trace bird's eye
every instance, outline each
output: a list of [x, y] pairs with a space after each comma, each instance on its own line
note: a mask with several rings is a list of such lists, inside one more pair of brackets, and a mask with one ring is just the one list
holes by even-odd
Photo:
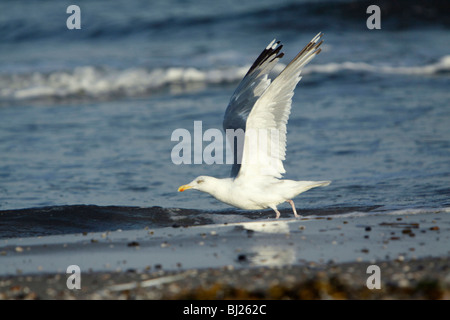
[[205, 181], [202, 179], [198, 179], [197, 182], [199, 184], [203, 183]]

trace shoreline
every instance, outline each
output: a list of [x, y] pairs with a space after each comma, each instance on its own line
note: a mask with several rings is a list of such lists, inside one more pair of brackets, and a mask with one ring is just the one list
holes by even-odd
[[[219, 299], [450, 299], [450, 262], [449, 258], [450, 216], [447, 211], [424, 213], [419, 211], [379, 214], [345, 215], [306, 217], [299, 219], [258, 220], [239, 222], [234, 221], [182, 227], [144, 228], [106, 232], [92, 232], [24, 238], [12, 238], [0, 241], [0, 299], [147, 299], [152, 300]], [[68, 290], [67, 281], [72, 274], [66, 269], [75, 264], [79, 269], [81, 290]], [[370, 265], [378, 266], [381, 289], [368, 289], [366, 281], [373, 275], [367, 270]], [[203, 213], [209, 219], [217, 218], [213, 214]], [[179, 216], [173, 213], [173, 220]]]

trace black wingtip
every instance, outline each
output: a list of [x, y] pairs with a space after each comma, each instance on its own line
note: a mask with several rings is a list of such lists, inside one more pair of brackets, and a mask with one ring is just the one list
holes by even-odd
[[281, 43], [281, 41], [277, 41], [274, 39], [261, 53], [250, 68], [247, 74], [249, 74], [252, 72], [269, 59], [271, 63], [275, 58], [280, 58], [284, 56], [284, 52], [280, 52], [283, 47]]

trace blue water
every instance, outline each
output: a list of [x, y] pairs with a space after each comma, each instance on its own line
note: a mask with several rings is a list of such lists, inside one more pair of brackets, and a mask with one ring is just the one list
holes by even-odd
[[222, 118], [230, 96], [252, 62], [273, 38], [283, 41], [285, 56], [281, 62], [286, 65], [304, 45], [320, 31], [325, 33], [323, 50], [304, 71], [303, 78], [296, 90], [288, 130], [286, 178], [302, 180], [333, 180], [330, 186], [307, 191], [296, 199], [298, 209], [377, 207], [387, 210], [415, 208], [444, 208], [450, 206], [450, 42], [448, 1], [395, 1], [376, 1], [381, 9], [381, 30], [367, 30], [365, 10], [373, 1], [218, 1], [183, 1], [179, 0], [147, 1], [75, 1], [81, 9], [81, 30], [68, 30], [66, 9], [71, 3], [63, 1], [7, 1], [0, 2], [0, 210], [83, 204], [106, 206], [182, 208], [223, 210], [229, 207], [198, 191], [177, 193], [177, 187], [202, 174], [224, 177], [229, 175], [230, 165], [174, 165], [169, 157], [176, 142], [171, 142], [171, 133], [179, 127], [193, 132], [194, 121], [203, 121], [203, 129], [222, 127]]

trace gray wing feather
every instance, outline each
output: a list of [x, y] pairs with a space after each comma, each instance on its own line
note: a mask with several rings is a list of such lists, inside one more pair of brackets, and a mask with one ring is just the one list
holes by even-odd
[[[285, 54], [280, 52], [283, 46], [280, 42], [274, 39], [262, 52], [255, 61], [233, 94], [224, 115], [223, 126], [224, 132], [228, 129], [236, 130], [241, 129], [245, 132], [247, 118], [255, 103], [271, 83], [271, 79], [269, 79], [268, 75], [281, 57]], [[233, 156], [234, 154], [233, 166], [231, 172], [231, 177], [236, 177], [240, 169], [242, 150], [237, 149], [242, 147], [235, 141], [230, 145], [234, 145]], [[237, 139], [233, 137], [232, 139]]]
[[[240, 177], [272, 176], [280, 179], [285, 172], [282, 161], [285, 159], [286, 145], [286, 127], [291, 109], [294, 90], [301, 78], [300, 74], [303, 68], [321, 51], [320, 46], [323, 42], [321, 38], [323, 34], [319, 32], [305, 47], [285, 68], [272, 82], [256, 102], [249, 115], [246, 124], [245, 142], [244, 151], [242, 157], [242, 163], [237, 180]], [[270, 141], [265, 148], [261, 148], [251, 140], [256, 131], [256, 137], [258, 142], [265, 137]]]

